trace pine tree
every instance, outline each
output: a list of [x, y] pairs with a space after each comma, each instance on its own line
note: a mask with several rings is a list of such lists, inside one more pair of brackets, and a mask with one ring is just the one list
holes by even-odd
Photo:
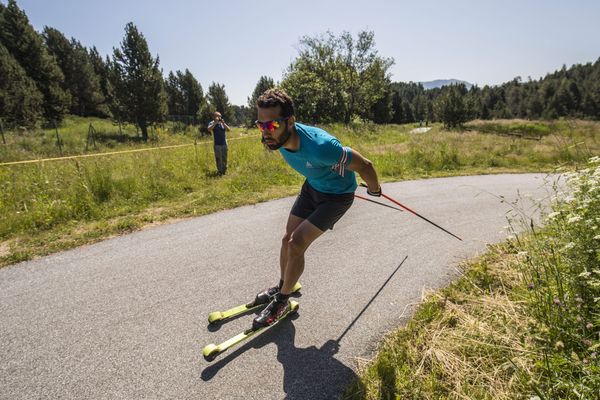
[[45, 27], [43, 34], [46, 44], [50, 52], [55, 58], [65, 77], [63, 87], [71, 96], [71, 101], [70, 112], [79, 116], [101, 115], [100, 106], [105, 100], [100, 88], [100, 78], [96, 73], [90, 57], [86, 49], [81, 43], [74, 39], [70, 41], [59, 31], [53, 28]]
[[119, 49], [114, 49], [113, 60], [111, 64], [111, 83], [114, 88], [115, 98], [112, 111], [114, 115], [122, 121], [134, 123], [138, 125], [142, 133], [143, 140], [148, 140], [148, 126], [163, 120], [167, 111], [166, 96], [163, 79], [159, 66], [159, 58], [154, 59], [150, 54], [146, 40], [133, 23], [129, 22], [125, 28], [125, 36]]
[[185, 114], [184, 109], [184, 104], [183, 94], [181, 89], [179, 80], [177, 75], [171, 71], [165, 81], [165, 91], [167, 96], [168, 114], [172, 116]]
[[94, 45], [88, 52], [90, 61], [96, 75], [98, 76], [100, 89], [100, 93], [104, 99], [103, 103], [97, 106], [98, 116], [103, 117], [111, 117], [110, 106], [114, 95], [110, 81], [110, 60], [107, 55], [106, 61], [103, 59]]
[[[232, 116], [232, 112], [228, 97], [225, 91], [225, 86], [217, 83], [213, 82], [209, 87], [207, 94], [207, 98], [211, 114], [216, 111], [220, 112], [225, 120], [226, 121], [230, 120]], [[211, 117], [212, 120], [212, 114]]]
[[254, 89], [252, 95], [248, 97], [247, 104], [247, 114], [245, 118], [245, 122], [248, 127], [253, 126], [256, 119], [256, 112], [257, 104], [258, 97], [264, 93], [266, 90], [276, 87], [273, 79], [269, 77], [265, 76], [261, 76]]
[[445, 128], [453, 128], [459, 126], [466, 121], [468, 116], [461, 90], [460, 85], [452, 85], [444, 88], [443, 92], [436, 100], [434, 104], [437, 116], [444, 124]]
[[168, 107], [170, 115], [175, 115], [196, 116], [204, 101], [205, 101], [202, 88], [200, 84], [190, 71], [187, 68], [183, 74], [181, 71], [176, 71], [176, 73], [170, 72], [165, 82], [165, 88], [167, 96]]
[[196, 115], [202, 103], [205, 101], [202, 87], [198, 81], [190, 71], [187, 68], [184, 73], [180, 74], [179, 78], [181, 89], [184, 95], [184, 109], [186, 115]]
[[26, 72], [28, 76], [34, 80], [39, 90], [44, 96], [43, 108], [46, 121], [61, 121], [68, 109], [70, 102], [69, 94], [62, 89], [64, 77], [59, 67], [54, 59], [49, 53], [40, 34], [38, 34], [30, 24], [26, 14], [19, 8], [14, 0], [8, 0], [8, 4], [2, 11], [0, 19], [0, 41], [8, 50]]
[[34, 81], [28, 76], [25, 71], [8, 51], [5, 46], [0, 43], [0, 75], [4, 79], [0, 79], [0, 115], [5, 127], [13, 127], [18, 126], [33, 127], [41, 117], [43, 112], [42, 104], [43, 102], [43, 95], [37, 88]]

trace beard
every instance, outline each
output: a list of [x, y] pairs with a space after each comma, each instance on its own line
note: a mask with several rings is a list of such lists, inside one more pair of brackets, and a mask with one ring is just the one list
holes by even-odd
[[287, 121], [286, 122], [286, 128], [280, 139], [281, 140], [278, 140], [272, 137], [267, 139], [262, 135], [261, 136], [261, 141], [268, 149], [272, 151], [277, 150], [283, 146], [289, 139], [291, 136], [291, 132], [288, 128]]

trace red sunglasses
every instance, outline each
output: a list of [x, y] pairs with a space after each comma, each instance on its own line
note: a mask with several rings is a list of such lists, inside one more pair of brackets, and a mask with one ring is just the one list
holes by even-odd
[[272, 132], [280, 127], [280, 122], [284, 121], [290, 118], [291, 117], [283, 117], [278, 119], [262, 122], [256, 120], [255, 123], [260, 131], [263, 132], [267, 130], [270, 132]]

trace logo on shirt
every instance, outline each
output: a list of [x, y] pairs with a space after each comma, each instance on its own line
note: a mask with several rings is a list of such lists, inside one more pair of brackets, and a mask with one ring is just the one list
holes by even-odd
[[313, 166], [308, 160], [305, 165], [306, 168], [313, 168]]

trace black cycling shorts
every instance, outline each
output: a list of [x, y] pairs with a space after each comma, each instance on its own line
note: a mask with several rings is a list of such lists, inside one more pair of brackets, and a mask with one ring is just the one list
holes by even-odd
[[302, 187], [301, 192], [297, 198], [291, 210], [291, 214], [300, 218], [306, 219], [322, 231], [333, 229], [334, 224], [341, 218], [352, 205], [354, 198], [354, 193], [334, 194], [321, 193], [313, 188], [305, 181]]

